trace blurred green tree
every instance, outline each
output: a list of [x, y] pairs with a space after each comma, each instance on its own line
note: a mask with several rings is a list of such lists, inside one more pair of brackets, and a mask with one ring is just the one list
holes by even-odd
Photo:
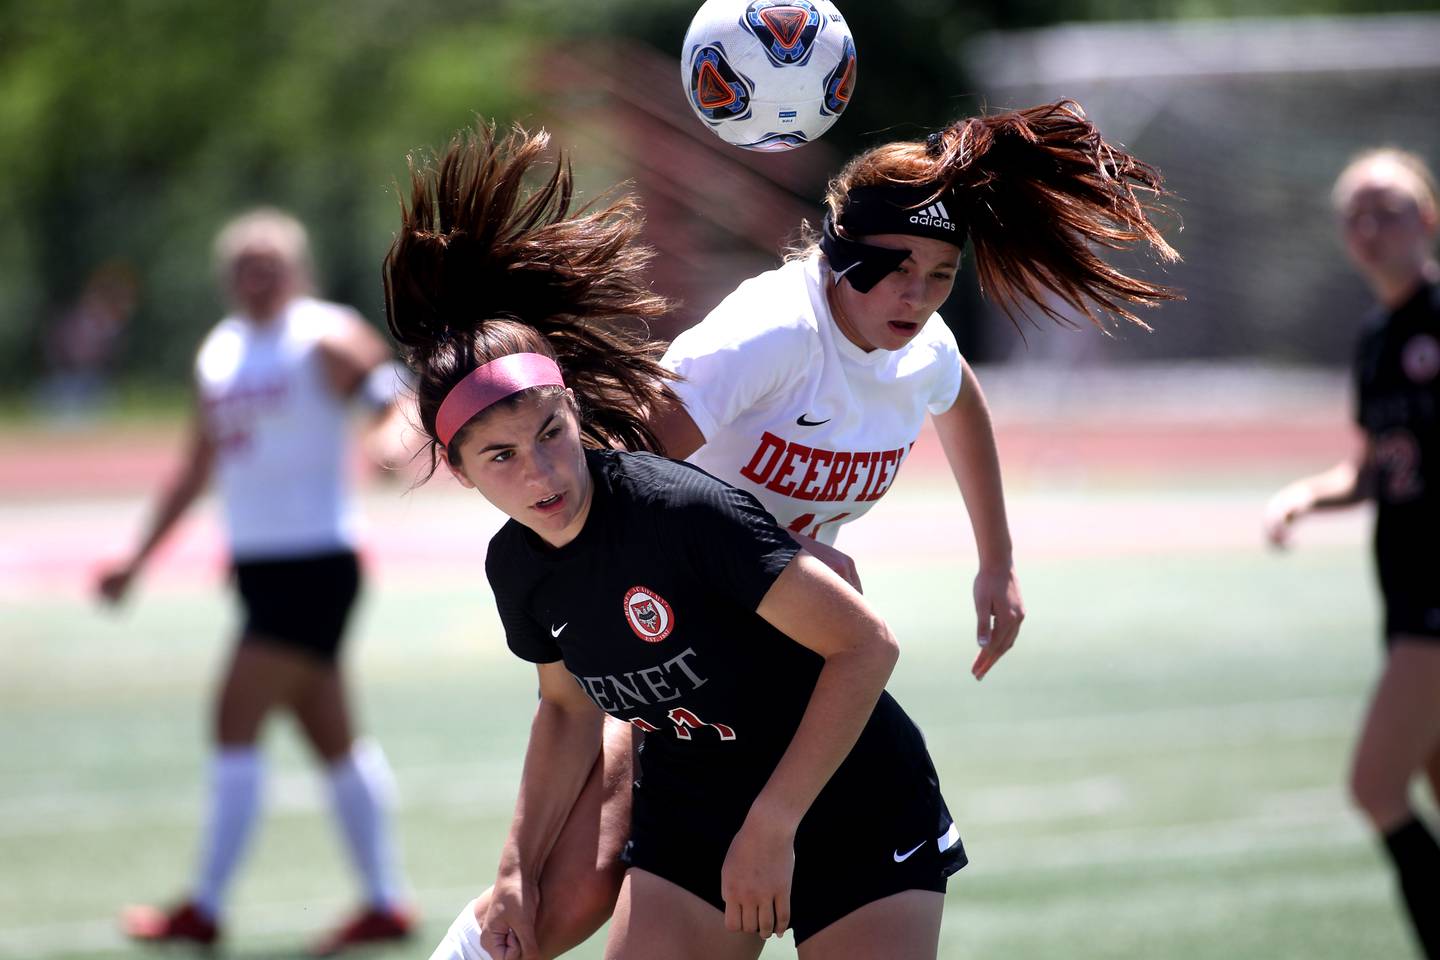
[[[324, 294], [352, 303], [378, 321], [381, 305], [378, 265], [394, 226], [394, 183], [405, 176], [405, 154], [418, 146], [437, 145], [478, 116], [531, 120], [543, 107], [529, 91], [551, 37], [623, 35], [675, 55], [698, 0], [308, 0], [244, 0], [213, 4], [179, 0], [0, 0], [0, 292], [0, 393], [26, 390], [43, 371], [43, 335], [101, 265], [121, 260], [139, 279], [140, 297], [121, 363], [127, 378], [180, 384], [199, 336], [223, 309], [210, 272], [209, 241], [224, 219], [257, 202], [287, 206], [311, 225]], [[861, 44], [859, 96], [827, 139], [844, 154], [880, 139], [914, 136], [984, 105], [965, 76], [964, 40], [979, 30], [1024, 28], [1075, 20], [1376, 12], [1440, 8], [1438, 0], [1179, 0], [839, 0]]]
[[376, 319], [381, 306], [378, 266], [394, 223], [394, 183], [404, 175], [407, 151], [440, 143], [479, 114], [504, 119], [526, 112], [526, 69], [540, 29], [518, 5], [377, 0], [301, 4], [275, 0], [200, 5], [186, 0], [132, 0], [114, 3], [51, 0], [0, 4], [0, 181], [0, 372], [13, 389], [40, 374], [40, 344], [45, 326], [74, 298], [95, 266], [121, 257], [138, 273], [141, 297], [123, 364], [129, 375], [151, 380], [182, 377], [198, 339], [223, 308], [210, 270], [210, 241], [222, 221], [245, 207], [266, 202], [292, 209], [311, 227], [324, 294], [356, 304]]

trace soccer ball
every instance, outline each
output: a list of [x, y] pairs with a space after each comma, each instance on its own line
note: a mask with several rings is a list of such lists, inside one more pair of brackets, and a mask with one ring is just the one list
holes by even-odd
[[852, 99], [856, 75], [856, 54], [852, 35], [841, 13], [830, 0], [707, 0], [695, 14], [684, 40], [681, 67], [686, 97], [699, 119], [726, 142], [746, 149], [775, 152], [799, 147], [823, 135]]

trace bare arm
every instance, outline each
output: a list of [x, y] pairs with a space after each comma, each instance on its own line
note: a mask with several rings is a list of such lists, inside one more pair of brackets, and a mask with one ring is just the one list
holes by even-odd
[[395, 397], [389, 405], [378, 411], [366, 426], [360, 441], [367, 460], [376, 465], [383, 477], [398, 476], [425, 445], [428, 439], [417, 427], [419, 420], [412, 395], [405, 393]]
[[979, 383], [969, 365], [962, 359], [962, 385], [954, 403], [947, 411], [934, 417], [937, 433], [964, 500], [976, 540], [979, 568], [974, 586], [978, 639], [981, 649], [971, 669], [974, 676], [981, 680], [997, 660], [1013, 645], [1024, 617], [1024, 606], [1014, 568], [1013, 554], [995, 437], [988, 407]]
[[378, 334], [359, 315], [351, 315], [339, 330], [326, 336], [318, 345], [327, 381], [337, 396], [347, 399], [355, 395], [370, 372], [391, 359], [391, 350]]
[[1343, 508], [1373, 497], [1371, 472], [1367, 466], [1369, 460], [1368, 439], [1357, 430], [1356, 451], [1351, 457], [1341, 461], [1325, 471], [1292, 482], [1273, 495], [1265, 507], [1263, 521], [1265, 532], [1273, 546], [1282, 547], [1287, 546], [1292, 527], [1301, 517], [1313, 511]]
[[752, 804], [747, 819], [731, 845], [722, 874], [727, 927], [761, 934], [782, 933], [789, 926], [789, 897], [795, 830], [817, 795], [850, 751], [868, 720], [898, 658], [898, 645], [883, 622], [855, 591], [818, 559], [801, 551], [775, 581], [757, 609], [759, 615], [785, 634], [824, 657], [824, 663], [798, 728], [776, 768]]
[[215, 450], [198, 408], [190, 426], [190, 436], [182, 464], [162, 490], [143, 539], [128, 560], [103, 572], [97, 583], [97, 589], [102, 600], [115, 604], [124, 599], [133, 581], [150, 557], [207, 486], [213, 470]]
[[482, 945], [499, 960], [539, 956], [534, 927], [539, 906], [539, 877], [564, 824], [582, 790], [601, 747], [603, 714], [585, 695], [563, 664], [558, 663], [538, 665], [541, 699], [533, 722], [513, 820], [502, 854], [489, 912], [484, 919]]
[[390, 348], [372, 328], [356, 315], [337, 332], [325, 338], [320, 345], [320, 353], [327, 381], [337, 396], [347, 399], [363, 394], [370, 400], [371, 415], [360, 439], [366, 458], [384, 471], [399, 470], [423, 445], [424, 439], [411, 425], [410, 398], [403, 393], [391, 394], [387, 391], [377, 391], [376, 398], [370, 398], [372, 378], [387, 379], [393, 357]]
[[679, 398], [667, 390], [668, 402], [652, 411], [647, 424], [661, 443], [664, 455], [676, 460], [684, 460], [705, 444], [706, 438]]

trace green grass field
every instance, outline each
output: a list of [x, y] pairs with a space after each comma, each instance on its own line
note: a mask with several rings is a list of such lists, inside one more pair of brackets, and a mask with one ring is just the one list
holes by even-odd
[[[1365, 551], [1356, 543], [1311, 545], [1284, 559], [1253, 548], [1027, 555], [1021, 543], [1022, 580], [1030, 613], [1020, 644], [983, 685], [972, 681], [969, 547], [947, 560], [915, 562], [899, 544], [886, 556], [859, 558], [868, 593], [901, 637], [903, 656], [890, 688], [925, 731], [972, 862], [949, 886], [941, 955], [948, 958], [1268, 958], [1407, 957], [1410, 949], [1385, 865], [1342, 791], [1350, 744], [1380, 653]], [[201, 811], [205, 710], [233, 612], [214, 584], [148, 582], [121, 617], [105, 617], [70, 593], [6, 594], [0, 623], [0, 957], [111, 958], [140, 955], [115, 933], [114, 916], [123, 903], [174, 898], [191, 872]], [[373, 586], [350, 654], [367, 728], [382, 740], [399, 779], [398, 823], [406, 867], [426, 923], [414, 945], [371, 957], [424, 956], [464, 901], [489, 883], [511, 808], [534, 695], [533, 672], [505, 652], [476, 556], [464, 571], [394, 576]], [[228, 952], [243, 957], [289, 956], [351, 905], [355, 892], [316, 777], [291, 728], [277, 722], [268, 734], [267, 816], [233, 893]], [[1264, 489], [1232, 488], [1247, 519]], [[1042, 495], [1020, 490], [1011, 511], [1021, 518]], [[1192, 495], [1146, 494], [1184, 514]], [[790, 940], [768, 947], [766, 957], [794, 957]], [[1067, 495], [1067, 511], [1086, 510], [1084, 491]], [[572, 955], [599, 958], [603, 935]]]

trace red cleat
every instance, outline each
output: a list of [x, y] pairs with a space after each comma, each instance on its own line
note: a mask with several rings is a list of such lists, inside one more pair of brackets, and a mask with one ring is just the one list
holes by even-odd
[[402, 940], [407, 938], [412, 934], [415, 923], [412, 913], [404, 908], [392, 908], [384, 909], [372, 907], [360, 912], [335, 931], [325, 937], [311, 948], [311, 956], [332, 956], [352, 947]]
[[152, 943], [190, 943], [206, 947], [212, 947], [219, 939], [220, 931], [216, 922], [207, 916], [192, 902], [187, 902], [168, 912], [149, 906], [126, 907], [121, 916], [121, 927], [126, 936], [136, 941]]

